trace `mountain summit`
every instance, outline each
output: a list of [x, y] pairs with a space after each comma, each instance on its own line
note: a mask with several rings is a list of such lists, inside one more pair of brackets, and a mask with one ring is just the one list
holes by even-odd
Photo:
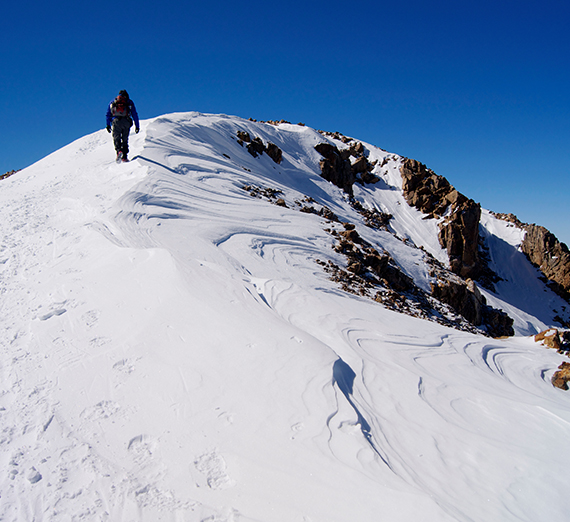
[[0, 182], [2, 245], [0, 251], [1, 339], [2, 346], [0, 519], [13, 521], [46, 520], [240, 522], [450, 521], [563, 519], [570, 510], [563, 477], [570, 461], [558, 447], [570, 434], [570, 394], [552, 386], [553, 375], [567, 357], [534, 342], [533, 336], [553, 326], [569, 326], [568, 249], [542, 228], [484, 210], [422, 164], [345, 136], [282, 122], [259, 122], [221, 115], [179, 113], [141, 122], [141, 132], [131, 138], [131, 163], [117, 165], [105, 130], [86, 136]]

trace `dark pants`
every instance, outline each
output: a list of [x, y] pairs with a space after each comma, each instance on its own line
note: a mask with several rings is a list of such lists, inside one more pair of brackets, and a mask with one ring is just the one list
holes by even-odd
[[112, 122], [112, 135], [115, 149], [117, 153], [122, 152], [124, 157], [126, 158], [129, 150], [128, 145], [128, 140], [130, 129], [133, 123], [131, 118], [127, 117], [121, 118], [115, 118]]

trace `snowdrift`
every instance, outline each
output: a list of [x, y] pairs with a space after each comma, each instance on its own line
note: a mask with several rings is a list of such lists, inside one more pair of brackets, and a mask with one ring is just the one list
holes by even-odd
[[[366, 144], [371, 160], [378, 160], [378, 184], [354, 187], [357, 201], [393, 216], [391, 232], [366, 228], [342, 191], [319, 176], [320, 155], [313, 148], [324, 141], [343, 145], [309, 128], [290, 124], [270, 125], [227, 116], [183, 112], [142, 122], [140, 134], [131, 137], [131, 163], [116, 165], [109, 135], [102, 130], [75, 142], [0, 183], [1, 433], [0, 520], [14, 521], [46, 520], [240, 522], [453, 521], [566, 519], [570, 504], [563, 479], [570, 462], [562, 445], [570, 434], [570, 396], [549, 383], [563, 357], [534, 343], [529, 336], [551, 323], [553, 313], [565, 304], [539, 284], [538, 273], [516, 256], [517, 232], [487, 213], [482, 224], [491, 248], [492, 263], [504, 281], [486, 299], [515, 318], [516, 337], [498, 340], [393, 312], [370, 299], [345, 293], [316, 262], [318, 258], [343, 263], [322, 216], [298, 211], [307, 197], [358, 227], [365, 240], [385, 250], [420, 288], [429, 289], [430, 277], [424, 261], [427, 252], [444, 264], [447, 259], [437, 240], [437, 224], [406, 204], [401, 192], [400, 157]], [[282, 149], [281, 164], [264, 154], [254, 158], [237, 139], [240, 130]], [[253, 196], [243, 186], [278, 189], [286, 207]]]

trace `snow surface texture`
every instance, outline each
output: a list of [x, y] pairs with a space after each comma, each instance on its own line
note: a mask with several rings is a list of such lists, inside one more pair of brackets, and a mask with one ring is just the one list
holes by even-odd
[[[294, 201], [308, 195], [357, 227], [368, 241], [389, 252], [420, 287], [430, 288], [422, 251], [388, 233], [366, 228], [339, 189], [320, 178], [316, 145], [326, 139], [310, 128], [291, 125], [272, 126], [229, 117], [185, 113], [142, 122], [140, 134], [131, 137], [132, 162], [116, 165], [109, 136], [104, 130], [82, 138], [0, 184], [1, 381], [0, 386], [0, 519], [7, 521], [110, 521], [273, 522], [565, 520], [570, 510], [565, 478], [570, 462], [565, 446], [570, 434], [570, 396], [549, 383], [563, 357], [522, 336], [498, 341], [391, 312], [373, 301], [341, 292], [314, 261], [325, 256], [340, 263], [322, 218], [296, 211]], [[377, 185], [355, 189], [355, 196], [369, 206], [394, 214], [393, 230], [445, 261], [437, 240], [437, 225], [406, 205], [400, 190], [399, 157], [367, 145], [371, 160], [387, 158]], [[519, 334], [536, 333], [550, 318], [526, 305], [523, 292], [505, 289]], [[238, 129], [279, 145], [284, 161], [278, 166], [266, 155], [254, 159], [235, 139]], [[511, 230], [487, 213], [482, 227], [502, 248], [493, 250], [497, 267], [516, 242]], [[242, 190], [244, 184], [281, 189], [289, 208], [275, 206]], [[496, 304], [508, 301], [503, 294], [486, 293]]]

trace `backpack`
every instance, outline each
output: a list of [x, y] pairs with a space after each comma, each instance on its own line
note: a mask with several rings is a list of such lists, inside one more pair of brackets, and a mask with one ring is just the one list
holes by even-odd
[[111, 104], [111, 112], [114, 117], [125, 117], [129, 116], [130, 111], [129, 104], [129, 100], [122, 96], [118, 96]]

